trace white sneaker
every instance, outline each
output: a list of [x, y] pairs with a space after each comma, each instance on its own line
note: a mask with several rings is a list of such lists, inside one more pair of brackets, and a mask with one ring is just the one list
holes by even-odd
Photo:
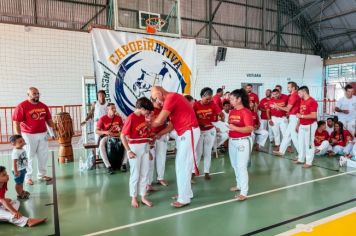
[[341, 166], [345, 166], [347, 162], [347, 158], [343, 157], [345, 156], [340, 156], [339, 165]]

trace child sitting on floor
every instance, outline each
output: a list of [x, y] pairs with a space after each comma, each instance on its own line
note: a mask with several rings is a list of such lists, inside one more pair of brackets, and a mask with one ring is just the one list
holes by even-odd
[[4, 222], [8, 222], [16, 225], [22, 227], [27, 226], [31, 227], [37, 225], [46, 221], [46, 218], [39, 219], [33, 218], [29, 218], [22, 216], [22, 215], [18, 210], [20, 205], [19, 201], [15, 200], [14, 201], [5, 197], [5, 196], [7, 189], [7, 183], [9, 179], [9, 176], [7, 175], [6, 168], [2, 166], [0, 166], [0, 221]]

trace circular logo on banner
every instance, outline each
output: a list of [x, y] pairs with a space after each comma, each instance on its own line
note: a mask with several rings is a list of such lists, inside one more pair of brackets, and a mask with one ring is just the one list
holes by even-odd
[[190, 87], [190, 80], [191, 72], [182, 58], [175, 50], [162, 42], [152, 39], [144, 39], [149, 41], [150, 48], [145, 50], [131, 50], [132, 53], [127, 53], [121, 60], [117, 60], [118, 70], [116, 75], [114, 99], [119, 109], [127, 116], [132, 113], [135, 107], [136, 100], [141, 97], [150, 97], [151, 89], [154, 86], [161, 86], [168, 91], [180, 93], [189, 93]]

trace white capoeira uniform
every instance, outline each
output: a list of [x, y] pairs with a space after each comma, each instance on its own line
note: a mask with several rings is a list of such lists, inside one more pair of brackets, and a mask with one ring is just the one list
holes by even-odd
[[[27, 223], [28, 219], [28, 218], [23, 216], [19, 218], [18, 219], [14, 217], [12, 213], [4, 208], [4, 206], [0, 204], [0, 221], [9, 223], [14, 224], [21, 227], [25, 227]], [[17, 210], [18, 210], [20, 206], [20, 202], [17, 200], [11, 200], [11, 204], [14, 209]]]
[[[250, 158], [250, 154], [252, 150], [253, 144], [250, 134], [241, 133], [236, 131], [229, 130], [229, 153], [230, 161], [235, 173], [236, 181], [236, 187], [241, 190], [240, 194], [247, 197], [248, 191], [248, 184], [249, 178], [247, 169]], [[230, 112], [229, 117], [229, 123], [239, 127], [248, 126], [253, 126], [253, 121], [251, 112], [247, 108], [243, 108], [239, 110], [235, 109]]]
[[[218, 147], [225, 143], [226, 139], [227, 141], [229, 137], [228, 134], [228, 132], [223, 132], [219, 131], [221, 132], [217, 132], [216, 136], [216, 140], [214, 142], [214, 149], [213, 147], [214, 152], [216, 151]], [[228, 119], [229, 113], [228, 113], [223, 110], [222, 112], [224, 113], [224, 122], [227, 123], [228, 121]]]
[[328, 140], [324, 140], [319, 146], [315, 146], [315, 150], [316, 149], [320, 150], [320, 152], [316, 153], [316, 155], [321, 156], [321, 155], [325, 155], [330, 149], [330, 145]]
[[[195, 152], [200, 135], [200, 131], [195, 113], [192, 106], [189, 103], [182, 95], [171, 92], [166, 95], [162, 110], [164, 110], [170, 113], [170, 120], [177, 134], [176, 141], [176, 146], [177, 152], [175, 162], [176, 175], [178, 192], [177, 202], [184, 204], [189, 204], [193, 195], [191, 184], [191, 176], [193, 165], [192, 166], [193, 161], [196, 157]], [[196, 168], [195, 164], [193, 168]]]
[[353, 144], [349, 142], [347, 142], [348, 137], [350, 137], [352, 136], [350, 132], [348, 130], [344, 130], [343, 135], [345, 140], [346, 141], [342, 142], [340, 134], [336, 134], [335, 137], [340, 143], [341, 144], [337, 144], [332, 147], [332, 151], [336, 154], [341, 155], [346, 155], [351, 153]]
[[[213, 149], [215, 138], [216, 140], [216, 128], [214, 127], [208, 130], [201, 131], [200, 137], [197, 145], [196, 152], [196, 163], [198, 167], [200, 163], [200, 162], [202, 155], [204, 158], [204, 173], [210, 173], [211, 159], [212, 147]], [[193, 168], [192, 173], [194, 173], [194, 169]]]
[[103, 116], [107, 114], [107, 102], [106, 100], [104, 104], [100, 104], [98, 100], [95, 104], [93, 119], [94, 119], [94, 127], [95, 139], [95, 143], [98, 143], [99, 137], [101, 135], [96, 134], [97, 124], [98, 120]]
[[136, 154], [136, 158], [129, 158], [130, 172], [129, 189], [131, 197], [137, 197], [139, 194], [142, 198], [146, 194], [147, 190], [146, 188], [148, 184], [149, 178], [149, 166], [150, 162], [149, 157], [149, 146], [148, 142], [145, 143], [129, 144], [130, 149]]
[[339, 121], [343, 123], [344, 127], [344, 129], [350, 131], [352, 135], [355, 135], [356, 123], [356, 96], [354, 95], [349, 99], [345, 97], [344, 97], [337, 101], [336, 106], [337, 107], [342, 110], [347, 110], [350, 112], [347, 114], [339, 112], [337, 113], [338, 119]]
[[275, 145], [279, 146], [281, 142], [281, 137], [282, 139], [285, 135], [288, 125], [288, 120], [286, 117], [286, 116], [279, 117], [275, 116], [272, 116], [273, 126], [270, 125], [270, 128], [272, 128], [273, 135], [274, 137]]
[[[300, 124], [298, 132], [298, 140], [299, 145], [298, 150], [298, 162], [303, 163], [305, 162], [308, 165], [312, 165], [315, 153], [315, 143], [314, 145], [315, 133], [317, 128], [317, 124], [316, 119], [310, 119], [300, 118], [299, 120]], [[317, 112], [318, 104], [313, 98], [310, 97], [306, 100], [302, 99], [300, 107], [300, 115], [308, 115], [314, 112]]]
[[261, 119], [260, 122], [260, 128], [263, 130], [267, 130], [268, 132], [268, 136], [270, 141], [273, 141], [274, 139], [272, 127], [274, 126], [270, 126], [268, 123], [268, 120], [264, 119]]
[[[193, 129], [185, 131], [182, 135], [178, 135], [176, 141], [176, 145], [177, 151], [175, 163], [176, 165], [177, 184], [178, 190], [178, 197], [177, 201], [184, 204], [190, 203], [192, 197], [193, 199], [193, 194], [191, 186], [191, 175], [193, 167], [192, 163], [194, 159], [193, 153], [197, 146], [199, 140], [200, 134], [200, 128], [193, 128]], [[194, 147], [191, 146], [194, 143]], [[193, 142], [192, 137], [195, 141]]]
[[255, 141], [260, 147], [264, 147], [269, 135], [268, 131], [263, 129], [260, 126], [260, 128], [251, 133], [251, 137], [254, 144]]
[[149, 185], [151, 185], [154, 179], [154, 171], [156, 168], [157, 176], [157, 180], [159, 181], [164, 180], [165, 168], [167, 150], [168, 134], [167, 134], [160, 136], [160, 139], [156, 140], [154, 146], [150, 148], [150, 154], [154, 160], [150, 160], [149, 175]]
[[298, 141], [298, 134], [296, 130], [297, 125], [298, 123], [298, 119], [296, 115], [299, 111], [300, 105], [300, 98], [298, 95], [297, 91], [293, 91], [295, 92], [292, 92], [288, 99], [288, 105], [292, 106], [289, 112], [289, 120], [287, 128], [284, 136], [283, 137], [279, 150], [279, 152], [283, 154], [284, 155], [291, 141], [292, 141], [298, 153], [298, 146], [299, 148]]
[[273, 127], [268, 124], [267, 112], [266, 111], [262, 111], [261, 109], [266, 110], [268, 109], [268, 104], [271, 99], [272, 98], [263, 98], [260, 102], [259, 107], [261, 111], [260, 116], [260, 128], [263, 130], [267, 130], [268, 132], [268, 136], [271, 143], [274, 139], [272, 128]]

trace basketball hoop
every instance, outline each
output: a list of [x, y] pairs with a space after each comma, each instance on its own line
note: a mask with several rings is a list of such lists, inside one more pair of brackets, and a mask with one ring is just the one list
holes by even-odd
[[166, 23], [166, 21], [164, 19], [156, 17], [152, 17], [154, 18], [148, 18], [146, 21], [146, 32], [150, 34], [155, 34], [157, 30], [161, 30], [161, 29]]

